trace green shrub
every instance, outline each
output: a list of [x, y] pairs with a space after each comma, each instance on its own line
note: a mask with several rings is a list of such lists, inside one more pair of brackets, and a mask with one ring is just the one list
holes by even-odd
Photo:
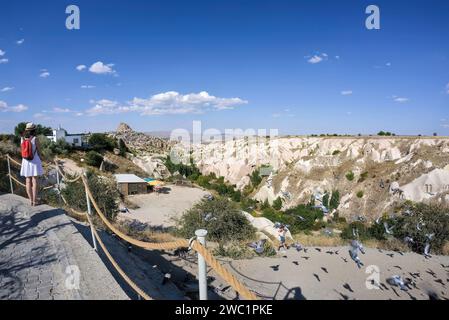
[[[441, 253], [445, 242], [449, 240], [449, 208], [443, 204], [435, 203], [427, 204], [423, 203], [419, 203], [414, 205], [409, 209], [413, 212], [413, 216], [401, 216], [396, 219], [396, 223], [391, 223], [393, 226], [394, 236], [400, 240], [402, 240], [407, 236], [414, 238], [414, 243], [412, 246], [413, 251], [422, 253], [427, 241], [426, 234], [436, 234], [430, 243], [432, 252]], [[421, 221], [424, 225], [421, 227], [422, 231], [419, 231], [416, 227]]]
[[213, 250], [214, 255], [231, 258], [235, 260], [242, 259], [247, 259], [253, 257], [254, 255], [253, 251], [250, 248], [243, 244], [239, 243], [235, 243], [231, 243], [226, 245], [226, 246], [222, 243], [220, 243], [218, 247]]
[[[186, 238], [192, 237], [197, 229], [206, 229], [208, 232], [208, 239], [219, 242], [249, 240], [253, 238], [255, 234], [255, 230], [236, 205], [236, 204], [224, 197], [218, 197], [212, 200], [203, 200], [194, 205], [192, 209], [186, 211], [176, 222], [178, 233], [182, 236]], [[209, 219], [206, 221], [206, 215], [209, 215]]]
[[253, 187], [256, 188], [259, 186], [262, 181], [262, 177], [260, 176], [260, 172], [257, 168], [250, 176], [250, 180]]
[[341, 153], [341, 151], [340, 150], [336, 150], [331, 154], [334, 156], [335, 156]]
[[269, 203], [268, 199], [267, 199], [262, 203], [261, 208], [261, 210], [263, 210], [271, 208], [270, 204]]
[[95, 151], [89, 151], [86, 156], [85, 162], [86, 164], [97, 168], [100, 167], [101, 164], [103, 160], [103, 156], [97, 152]]
[[354, 179], [354, 173], [351, 171], [347, 173], [346, 176], [347, 180], [349, 181], [353, 181]]
[[[120, 195], [117, 189], [116, 183], [114, 179], [106, 176], [98, 176], [88, 171], [88, 184], [94, 198], [102, 212], [111, 220], [115, 220], [118, 208], [118, 203], [120, 199]], [[70, 207], [79, 211], [87, 211], [86, 196], [83, 182], [79, 181], [72, 183], [67, 183], [64, 189], [60, 190]], [[69, 176], [69, 179], [74, 178]]]
[[333, 190], [332, 193], [331, 197], [329, 201], [329, 208], [330, 210], [337, 209], [340, 204], [340, 194], [338, 190]]
[[276, 200], [274, 200], [272, 207], [276, 210], [281, 210], [282, 208], [282, 200], [279, 196]]
[[356, 196], [359, 198], [363, 198], [364, 194], [364, 192], [360, 190], [360, 191], [357, 192]]

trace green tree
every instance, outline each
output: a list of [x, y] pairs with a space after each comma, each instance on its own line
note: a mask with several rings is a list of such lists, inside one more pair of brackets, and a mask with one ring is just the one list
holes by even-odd
[[260, 184], [262, 180], [262, 178], [260, 176], [260, 172], [257, 168], [256, 171], [255, 169], [251, 175], [250, 174], [250, 179], [252, 184], [254, 188], [257, 188]]
[[88, 143], [90, 147], [96, 151], [114, 151], [112, 150], [116, 147], [116, 143], [115, 140], [105, 134], [101, 133], [93, 133], [89, 138]]
[[326, 190], [325, 193], [322, 199], [322, 204], [327, 207], [329, 207], [329, 194]]
[[349, 171], [346, 175], [347, 180], [349, 181], [353, 181], [354, 179], [354, 173], [351, 171]]

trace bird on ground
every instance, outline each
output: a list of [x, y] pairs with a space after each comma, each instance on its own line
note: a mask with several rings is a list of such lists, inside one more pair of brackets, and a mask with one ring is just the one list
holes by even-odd
[[341, 257], [341, 259], [346, 263], [349, 261], [345, 258]]
[[420, 273], [415, 273], [409, 272], [409, 273], [412, 277], [416, 279], [416, 278], [420, 278]]
[[386, 254], [386, 255], [391, 257], [392, 259], [394, 256], [394, 254], [392, 253], [390, 254]]
[[325, 273], [329, 273], [327, 269], [325, 267], [321, 267], [321, 268]]
[[315, 248], [316, 251], [320, 252], [323, 251], [319, 248]]
[[301, 257], [301, 258], [306, 260], [306, 261], [310, 259], [310, 257], [304, 256]]
[[291, 246], [294, 247], [299, 253], [302, 249], [303, 251], [303, 249], [302, 245], [298, 242], [296, 243], [295, 243]]
[[316, 274], [314, 272], [313, 276], [320, 282], [321, 282], [320, 277]]
[[337, 255], [339, 255], [339, 250], [336, 250], [334, 253]]
[[333, 255], [335, 253], [332, 251], [326, 251], [327, 254]]
[[440, 265], [444, 268], [449, 268], [449, 265], [446, 266], [443, 264]]
[[279, 265], [274, 265], [269, 267], [272, 269], [274, 270], [272, 271], [279, 271]]
[[298, 266], [299, 264], [299, 262], [297, 261], [293, 261], [292, 263]]

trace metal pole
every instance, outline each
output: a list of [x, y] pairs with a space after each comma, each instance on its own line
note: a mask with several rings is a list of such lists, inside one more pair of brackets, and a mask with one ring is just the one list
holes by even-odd
[[12, 179], [11, 175], [10, 162], [9, 155], [7, 155], [7, 159], [8, 171], [9, 180], [10, 182], [11, 194], [14, 194]]
[[[92, 212], [91, 205], [88, 193], [86, 188], [86, 198], [88, 213], [91, 218], [92, 218]], [[94, 228], [93, 224], [90, 225], [91, 230], [92, 240], [95, 251], [97, 251], [97, 246], [93, 228]], [[84, 174], [86, 177], [87, 179], [87, 175], [85, 171]]]
[[[206, 300], [208, 299], [207, 294], [207, 275], [206, 277], [207, 269], [206, 262], [203, 256], [198, 253], [198, 270], [199, 292], [199, 296], [200, 300]], [[201, 229], [195, 231], [195, 234], [197, 237], [198, 242], [205, 247], [206, 245], [206, 240], [207, 230]]]

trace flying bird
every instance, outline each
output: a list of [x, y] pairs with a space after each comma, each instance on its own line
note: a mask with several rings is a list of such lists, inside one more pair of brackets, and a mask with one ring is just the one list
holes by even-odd
[[390, 285], [395, 286], [401, 287], [400, 288], [401, 290], [406, 291], [409, 289], [406, 286], [404, 281], [401, 276], [395, 275], [390, 278], [387, 279], [387, 281]]
[[316, 274], [314, 272], [313, 276], [320, 282], [321, 282], [320, 277]]
[[365, 252], [362, 244], [359, 242], [355, 240], [354, 239], [351, 243], [350, 249], [349, 252], [351, 258], [357, 265], [359, 269], [363, 266], [363, 264], [358, 255], [358, 251], [359, 251], [363, 254], [365, 254]]
[[389, 227], [387, 222], [384, 222], [384, 228], [386, 233], [390, 235], [394, 234], [393, 233], [392, 228], [393, 230], [393, 227]]
[[292, 263], [298, 266], [299, 264], [299, 262], [297, 261], [293, 261]]
[[329, 273], [327, 269], [325, 267], [321, 267], [321, 268], [325, 273]]

